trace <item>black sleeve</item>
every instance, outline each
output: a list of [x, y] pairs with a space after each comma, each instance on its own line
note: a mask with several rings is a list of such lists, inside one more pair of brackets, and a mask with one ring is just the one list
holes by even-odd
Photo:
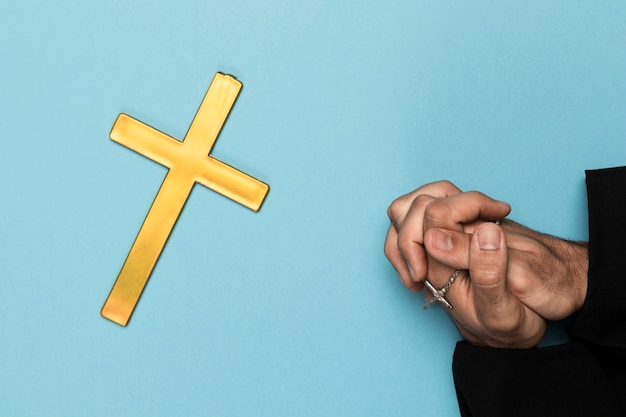
[[571, 337], [597, 346], [626, 349], [626, 167], [591, 171], [587, 171], [587, 183], [589, 207], [589, 282], [585, 304], [568, 330]]
[[598, 359], [609, 379], [624, 409], [626, 409], [626, 167], [587, 171], [587, 183], [589, 206], [589, 276], [587, 296], [584, 305], [568, 328], [568, 332], [572, 340], [585, 343]]
[[626, 167], [586, 172], [589, 203], [589, 285], [585, 304], [567, 330], [574, 342], [558, 346], [528, 350], [512, 350], [475, 347], [462, 342], [457, 345], [454, 355], [453, 374], [462, 417], [515, 416], [626, 416], [626, 310], [626, 206]]
[[486, 348], [473, 346], [459, 341], [455, 350], [453, 364], [453, 375], [462, 417], [513, 417], [522, 416], [527, 417], [582, 416], [623, 417], [609, 381], [595, 357], [583, 344], [573, 343], [543, 348], [522, 350]]

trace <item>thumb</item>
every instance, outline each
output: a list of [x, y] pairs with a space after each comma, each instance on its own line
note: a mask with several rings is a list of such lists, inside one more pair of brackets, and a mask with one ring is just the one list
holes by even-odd
[[508, 257], [506, 239], [500, 227], [492, 223], [483, 223], [477, 227], [472, 237], [469, 258], [469, 270], [477, 315], [485, 327], [495, 330], [504, 331], [510, 331], [521, 323], [519, 304], [508, 290], [506, 277]]

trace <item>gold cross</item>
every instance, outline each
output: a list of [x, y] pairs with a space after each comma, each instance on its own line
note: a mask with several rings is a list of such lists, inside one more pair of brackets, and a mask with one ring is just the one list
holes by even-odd
[[217, 72], [183, 141], [175, 139], [125, 114], [119, 114], [110, 134], [111, 139], [169, 168], [168, 172], [160, 188], [112, 289], [101, 311], [102, 316], [122, 326], [126, 326], [175, 223], [195, 183], [199, 183], [253, 210], [258, 211], [269, 189], [268, 185], [210, 156], [210, 152], [242, 86], [240, 82], [231, 76]]

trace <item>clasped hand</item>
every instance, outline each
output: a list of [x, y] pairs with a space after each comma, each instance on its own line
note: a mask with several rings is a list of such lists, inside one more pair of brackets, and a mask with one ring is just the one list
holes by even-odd
[[[442, 288], [457, 268], [461, 271], [445, 296], [453, 307], [449, 313], [464, 339], [474, 345], [509, 348], [528, 348], [536, 346], [542, 339], [546, 330], [545, 320], [558, 320], [569, 316], [582, 307], [587, 291], [588, 252], [586, 243], [568, 241], [537, 232], [505, 218], [510, 212], [510, 206], [476, 191], [463, 192], [447, 180], [423, 186], [393, 201], [388, 210], [391, 223], [385, 242], [385, 254], [398, 273], [403, 285], [414, 291], [422, 291], [425, 278], [436, 288]], [[433, 296], [425, 292], [427, 300]]]

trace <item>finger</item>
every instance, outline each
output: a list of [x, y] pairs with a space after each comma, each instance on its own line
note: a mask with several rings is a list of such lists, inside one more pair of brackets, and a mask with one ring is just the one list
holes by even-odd
[[437, 228], [427, 230], [424, 236], [424, 244], [425, 250], [428, 256], [440, 263], [454, 269], [469, 269], [469, 257], [472, 235], [466, 233]]
[[403, 285], [413, 291], [417, 292], [422, 290], [423, 286], [422, 282], [413, 279], [407, 263], [399, 250], [397, 242], [398, 238], [398, 234], [393, 226], [391, 226], [388, 231], [384, 246], [384, 253], [398, 274]]
[[434, 197], [423, 195], [419, 195], [414, 200], [410, 208], [398, 233], [397, 241], [397, 245], [403, 258], [407, 264], [411, 277], [415, 281], [422, 281], [426, 275], [428, 266], [426, 256], [423, 245], [423, 220], [424, 210], [430, 202], [434, 201]]
[[472, 237], [470, 248], [470, 279], [472, 287], [477, 318], [491, 334], [491, 340], [485, 340], [484, 344], [500, 347], [506, 347], [529, 348], [537, 345], [545, 335], [546, 323], [540, 316], [527, 307], [509, 291], [507, 282], [508, 252], [507, 243], [504, 233], [500, 227], [492, 223], [487, 222], [477, 227]]
[[[555, 320], [564, 319], [562, 311], [572, 311], [572, 299], [565, 297], [553, 297], [553, 293], [546, 285], [546, 279], [537, 272], [537, 254], [545, 253], [549, 250], [537, 241], [511, 231], [503, 230], [506, 234], [507, 256], [506, 286], [508, 292], [526, 306], [546, 319]], [[427, 231], [424, 237], [424, 246], [430, 262], [438, 262], [452, 268], [469, 269], [469, 255], [471, 240], [471, 234], [435, 228]], [[429, 272], [428, 277], [434, 276]]]
[[499, 226], [491, 223], [485, 223], [476, 228], [471, 240], [469, 262], [469, 268], [476, 312], [481, 322], [486, 328], [506, 332], [511, 332], [518, 329], [522, 320], [520, 316], [522, 312], [521, 303], [511, 295], [507, 289], [506, 279], [507, 265], [508, 260], [507, 253], [506, 239]]
[[[466, 305], [467, 304], [463, 297], [458, 295], [464, 292], [459, 293], [459, 289], [467, 285], [462, 283], [468, 279], [467, 271], [449, 267], [449, 266], [441, 263], [427, 255], [428, 259], [428, 269], [427, 278], [425, 278], [435, 291], [440, 290], [447, 286], [449, 287], [444, 296], [447, 302], [454, 306], [455, 310], [444, 309], [453, 316], [457, 312], [463, 312], [467, 310]], [[432, 290], [424, 292], [426, 301], [430, 301], [433, 297]], [[454, 282], [448, 286], [450, 281]]]
[[439, 181], [437, 182], [429, 183], [409, 193], [395, 199], [389, 207], [387, 211], [389, 218], [398, 231], [401, 228], [405, 217], [415, 198], [421, 195], [428, 195], [434, 198], [445, 198], [461, 192], [455, 185], [448, 181]]
[[423, 244], [424, 224], [424, 216], [427, 208], [433, 201], [437, 201], [435, 197], [423, 194], [415, 198], [404, 217], [402, 227], [398, 229], [400, 239], [407, 238], [414, 240], [419, 244]]
[[510, 212], [511, 208], [509, 204], [491, 198], [482, 193], [474, 191], [453, 195], [449, 197], [433, 201], [427, 206], [424, 216], [424, 229], [427, 230], [433, 227], [437, 227], [460, 231], [463, 230], [463, 225], [472, 223], [478, 220], [491, 221], [495, 221], [507, 216]]

